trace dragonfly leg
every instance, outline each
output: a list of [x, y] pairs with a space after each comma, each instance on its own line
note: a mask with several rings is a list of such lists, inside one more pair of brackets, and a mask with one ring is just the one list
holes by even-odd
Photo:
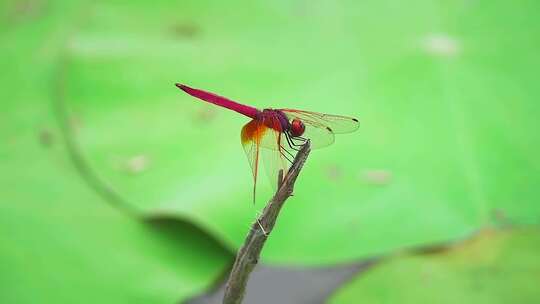
[[[293, 161], [291, 160], [295, 157], [291, 154], [291, 152], [287, 150], [282, 146], [281, 145], [280, 153], [288, 162], [292, 164]], [[286, 154], [281, 151], [284, 151], [288, 154]]]
[[[291, 137], [290, 139], [292, 144], [296, 147], [297, 151], [304, 145], [307, 140], [308, 139], [298, 136], [296, 137]], [[297, 143], [295, 143], [295, 140], [299, 142]]]
[[294, 150], [298, 152], [300, 149], [301, 145], [298, 145], [294, 143], [293, 138], [288, 132], [285, 132], [285, 136], [287, 140], [287, 142], [289, 146], [292, 150]]

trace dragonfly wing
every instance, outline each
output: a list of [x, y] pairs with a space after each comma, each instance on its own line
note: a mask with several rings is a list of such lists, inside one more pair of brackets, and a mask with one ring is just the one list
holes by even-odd
[[[258, 120], [252, 120], [242, 128], [241, 137], [241, 141], [249, 163], [251, 167], [254, 182], [253, 191], [253, 202], [255, 202], [256, 194], [257, 182], [261, 160], [264, 166], [271, 185], [273, 190], [277, 190], [278, 177], [281, 169], [284, 177], [287, 172], [288, 168], [288, 159], [291, 159], [295, 156], [283, 146], [281, 142], [286, 141], [285, 135], [281, 132], [269, 127], [268, 122], [265, 124]], [[279, 130], [278, 126], [274, 127]]]
[[[333, 132], [329, 129], [323, 126], [316, 125], [309, 122], [304, 121], [305, 129], [304, 134], [300, 137], [304, 138], [309, 139], [311, 143], [311, 148], [316, 149], [326, 147], [332, 144], [335, 140], [335, 136]], [[293, 139], [293, 143], [298, 141]]]
[[267, 128], [261, 123], [257, 120], [252, 120], [242, 128], [241, 135], [241, 141], [249, 163], [252, 170], [253, 179], [254, 183], [253, 192], [253, 202], [255, 202], [255, 198], [256, 190], [257, 180], [259, 165], [259, 155], [260, 145], [262, 137]]
[[257, 181], [259, 173], [260, 163], [262, 162], [271, 185], [272, 189], [277, 190], [279, 173], [281, 170], [284, 176], [288, 173], [289, 163], [293, 159], [296, 151], [289, 149], [285, 135], [281, 130], [281, 126], [277, 117], [267, 117], [264, 123], [259, 120], [252, 120], [243, 127], [241, 137], [243, 146], [252, 170], [254, 180], [253, 199], [255, 201]]
[[286, 114], [289, 119], [298, 119], [302, 121], [306, 124], [309, 124], [321, 128], [330, 128], [331, 132], [337, 134], [346, 133], [350, 133], [355, 131], [359, 128], [359, 123], [358, 119], [351, 117], [339, 115], [326, 114], [314, 112], [298, 110], [294, 109], [279, 109]]

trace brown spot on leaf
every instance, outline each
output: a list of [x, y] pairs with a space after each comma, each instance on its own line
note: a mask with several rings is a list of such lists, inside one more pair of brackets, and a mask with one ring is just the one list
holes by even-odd
[[201, 123], [207, 123], [212, 121], [216, 118], [217, 114], [216, 108], [212, 107], [205, 106], [203, 107], [202, 107], [196, 112], [194, 117], [196, 122]]
[[200, 27], [193, 23], [178, 23], [171, 26], [171, 31], [173, 35], [177, 37], [182, 38], [192, 39], [198, 36], [201, 32]]
[[501, 209], [496, 208], [491, 210], [491, 217], [493, 221], [494, 222], [499, 225], [502, 226], [508, 226], [512, 225], [512, 223], [510, 219], [508, 217], [505, 211], [502, 209]]
[[327, 177], [331, 180], [335, 181], [340, 180], [343, 176], [343, 172], [341, 168], [339, 166], [335, 165], [330, 165], [332, 166], [327, 167], [325, 171]]
[[54, 137], [52, 133], [49, 129], [44, 129], [46, 128], [42, 129], [41, 129], [38, 134], [38, 138], [41, 145], [48, 148], [49, 147], [51, 147], [54, 143]]
[[391, 182], [392, 177], [392, 173], [390, 171], [381, 169], [372, 169], [370, 170], [366, 170], [361, 173], [361, 179], [365, 182], [369, 184], [378, 185], [385, 185]]
[[42, 13], [44, 11], [45, 3], [43, 0], [17, 0], [19, 1], [14, 1], [12, 5], [8, 10], [7, 18], [11, 23], [15, 23], [38, 18]]
[[127, 160], [124, 165], [124, 167], [128, 172], [133, 174], [137, 174], [141, 173], [147, 169], [149, 165], [149, 158], [145, 155], [135, 155]]

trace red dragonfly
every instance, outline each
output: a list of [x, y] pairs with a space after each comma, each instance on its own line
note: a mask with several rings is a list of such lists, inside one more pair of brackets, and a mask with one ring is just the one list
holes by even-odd
[[334, 142], [334, 134], [349, 133], [358, 129], [359, 121], [355, 118], [345, 116], [325, 114], [314, 112], [291, 109], [273, 109], [269, 108], [261, 110], [247, 105], [241, 104], [216, 94], [177, 83], [176, 86], [188, 94], [204, 101], [235, 111], [252, 119], [242, 128], [241, 141], [251, 167], [254, 180], [253, 197], [255, 202], [255, 196], [260, 156], [262, 155], [273, 188], [277, 185], [279, 171], [283, 170], [283, 177], [287, 172], [288, 168], [296, 153], [309, 138], [312, 148], [319, 148], [327, 146]]

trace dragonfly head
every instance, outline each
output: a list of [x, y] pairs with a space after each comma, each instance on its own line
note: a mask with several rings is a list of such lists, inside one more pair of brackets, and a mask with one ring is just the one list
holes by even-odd
[[302, 135], [305, 131], [305, 127], [304, 123], [300, 120], [296, 119], [294, 119], [291, 121], [290, 130], [290, 134], [294, 137], [298, 137]]

